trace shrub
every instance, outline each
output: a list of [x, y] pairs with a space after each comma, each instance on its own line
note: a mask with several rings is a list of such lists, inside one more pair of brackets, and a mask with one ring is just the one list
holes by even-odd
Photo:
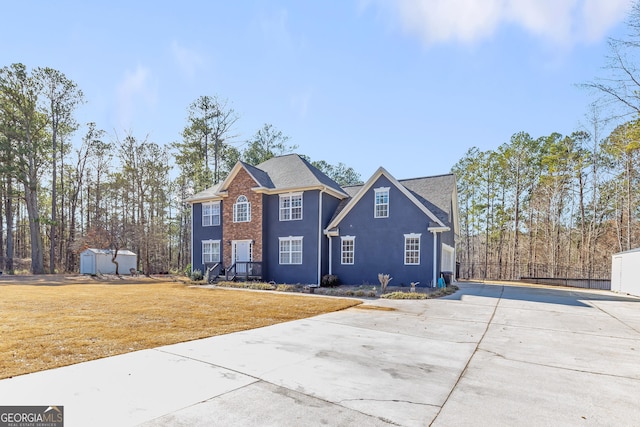
[[339, 280], [337, 276], [338, 275], [326, 274], [321, 279], [321, 286], [326, 287], [333, 287], [339, 285]]
[[265, 290], [275, 290], [276, 288], [275, 284], [260, 282], [236, 282], [224, 281], [218, 283], [218, 286], [225, 287], [242, 289]]
[[432, 297], [439, 297], [449, 295], [455, 293], [459, 288], [458, 286], [454, 285], [450, 285], [443, 288], [438, 289], [437, 291], [432, 294]]
[[296, 285], [280, 284], [281, 285], [277, 285], [275, 290], [277, 291], [286, 292], [301, 292], [301, 288], [300, 287]]
[[192, 266], [190, 262], [185, 268], [183, 272], [186, 277], [191, 277], [192, 270]]
[[203, 280], [203, 274], [201, 270], [197, 269], [191, 272], [190, 277], [192, 281], [199, 281]]
[[275, 290], [277, 286], [268, 283], [254, 282], [248, 282], [250, 283], [245, 283], [246, 287], [250, 289], [259, 290]]
[[416, 292], [417, 293], [399, 291], [381, 295], [380, 298], [393, 299], [427, 299], [436, 298], [452, 294], [456, 292], [459, 288], [455, 285], [451, 285], [444, 288], [441, 288], [436, 291], [428, 293], [424, 293]]
[[428, 294], [422, 293], [411, 293], [398, 291], [390, 293], [381, 295], [381, 298], [392, 299], [427, 299], [431, 297]]

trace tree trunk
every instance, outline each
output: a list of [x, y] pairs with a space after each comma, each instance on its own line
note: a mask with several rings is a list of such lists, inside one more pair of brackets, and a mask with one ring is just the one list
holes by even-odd
[[112, 253], [112, 257], [111, 262], [116, 266], [115, 270], [115, 274], [118, 275], [119, 275], [119, 264], [117, 261], [118, 248], [116, 248]]
[[11, 183], [7, 181], [6, 186], [5, 213], [6, 225], [7, 229], [6, 236], [6, 246], [5, 269], [8, 274], [14, 274], [14, 265], [13, 261], [14, 255], [14, 231], [13, 233], [14, 225], [12, 198], [11, 200], [13, 189]]
[[56, 159], [57, 155], [57, 125], [53, 125], [52, 142], [53, 147], [52, 152], [53, 157], [52, 162], [52, 190], [51, 213], [50, 240], [50, 255], [49, 266], [50, 274], [55, 274], [55, 257], [56, 235], [56, 223], [57, 219], [56, 215], [57, 207], [57, 163]]
[[28, 215], [31, 244], [31, 270], [32, 274], [44, 274], [43, 248], [43, 244], [40, 227], [40, 219], [38, 205], [37, 194], [36, 189], [25, 183], [24, 185], [26, 206]]

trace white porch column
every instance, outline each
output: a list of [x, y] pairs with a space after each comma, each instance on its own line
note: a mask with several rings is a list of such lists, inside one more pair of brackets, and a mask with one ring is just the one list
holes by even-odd
[[432, 287], [437, 287], [437, 231], [435, 230], [430, 230], [433, 234], [433, 276]]
[[438, 256], [437, 233], [442, 232], [450, 231], [450, 228], [446, 226], [435, 226], [431, 227], [428, 227], [427, 230], [433, 233], [433, 279], [432, 287], [437, 287], [437, 262]]

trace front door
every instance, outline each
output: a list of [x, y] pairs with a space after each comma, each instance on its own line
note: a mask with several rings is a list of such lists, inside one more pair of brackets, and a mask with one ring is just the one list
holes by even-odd
[[232, 243], [232, 252], [233, 262], [236, 263], [236, 273], [247, 273], [247, 266], [246, 262], [252, 261], [252, 256], [251, 252], [252, 246], [252, 242], [249, 240], [234, 240]]

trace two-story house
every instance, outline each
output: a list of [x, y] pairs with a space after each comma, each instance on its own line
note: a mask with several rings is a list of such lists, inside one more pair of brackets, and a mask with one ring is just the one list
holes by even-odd
[[249, 277], [280, 283], [319, 284], [324, 274], [334, 274], [345, 284], [377, 283], [377, 273], [389, 273], [397, 285], [419, 282], [424, 286], [434, 285], [441, 271], [455, 271], [455, 237], [458, 225], [457, 196], [454, 175], [447, 175], [398, 181], [381, 167], [364, 185], [342, 187], [298, 155], [292, 154], [273, 158], [254, 167], [239, 161], [224, 181], [193, 196], [189, 201], [192, 207], [192, 269], [210, 270], [213, 275]]

